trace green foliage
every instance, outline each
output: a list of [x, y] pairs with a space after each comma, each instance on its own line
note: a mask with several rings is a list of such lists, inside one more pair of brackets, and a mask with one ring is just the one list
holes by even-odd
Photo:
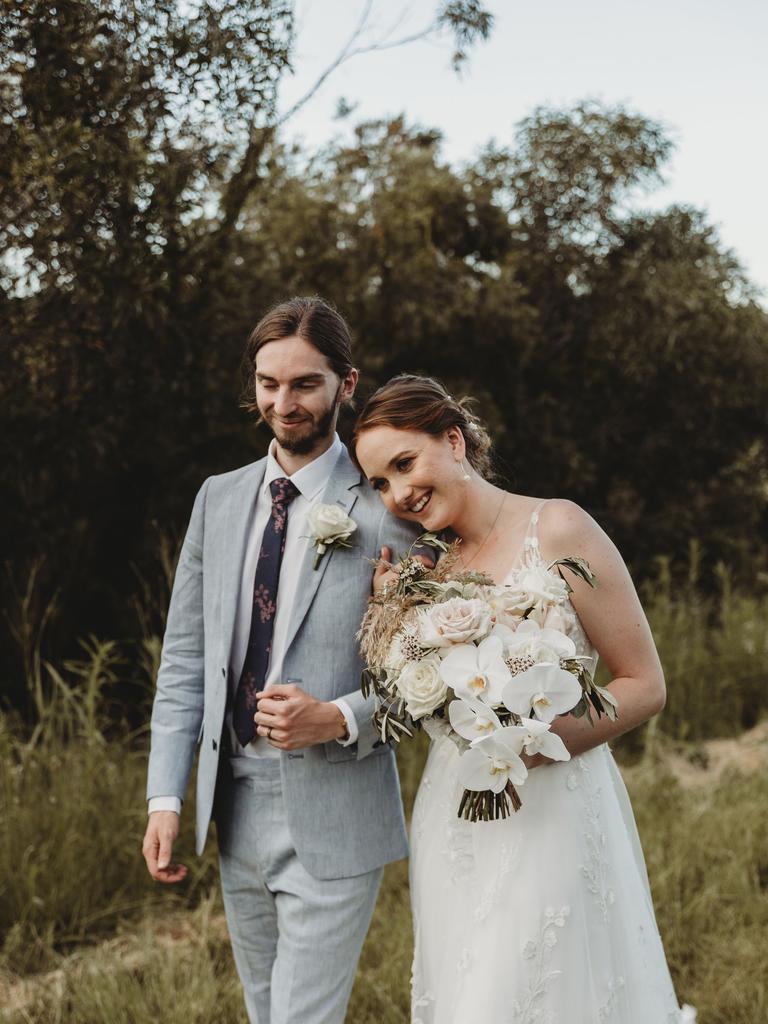
[[[714, 787], [683, 790], [661, 764], [651, 761], [625, 772], [643, 842], [659, 924], [679, 996], [699, 1007], [701, 1024], [754, 1024], [768, 1012], [763, 975], [763, 940], [768, 923], [768, 898], [766, 891], [768, 828], [765, 815], [755, 813], [768, 799], [766, 777], [727, 775]], [[11, 1024], [100, 1024], [105, 1020], [137, 1024], [149, 1024], [160, 1016], [174, 1024], [211, 1020], [231, 1024], [244, 1020], [239, 990], [217, 900], [212, 890], [190, 914], [181, 913], [180, 901], [166, 890], [157, 898], [163, 902], [134, 909], [134, 924], [120, 927], [117, 938], [90, 950], [83, 946], [62, 960], [49, 951], [49, 961], [59, 963], [59, 972], [44, 979], [28, 978], [25, 994], [14, 988], [20, 1009], [7, 1008], [4, 1019]], [[348, 1018], [356, 1024], [398, 1024], [408, 1017], [412, 941], [406, 862], [389, 865], [360, 963]], [[411, 806], [425, 757], [425, 741], [400, 749], [401, 778], [406, 806]], [[124, 775], [112, 784], [108, 814], [127, 797]], [[83, 888], [100, 888], [97, 870], [81, 878]], [[30, 861], [14, 865], [13, 880], [30, 868]], [[67, 803], [71, 811], [79, 794], [70, 786]], [[46, 784], [37, 793], [39, 803], [46, 801]], [[88, 940], [99, 936], [89, 929]], [[131, 850], [138, 860], [138, 844]]]
[[[17, 715], [0, 713], [0, 919], [0, 969], [23, 972], [54, 967], [62, 953], [113, 933], [119, 922], [140, 916], [147, 906], [195, 903], [210, 887], [216, 872], [213, 848], [201, 862], [193, 857], [194, 802], [185, 803], [178, 857], [192, 867], [188, 880], [177, 891], [160, 890], [149, 878], [139, 851], [146, 820], [144, 792], [146, 763], [144, 730], [133, 731], [114, 709], [126, 706], [126, 692], [142, 692], [126, 678], [136, 649], [90, 638], [82, 647], [82, 656], [55, 667], [42, 661], [33, 636], [29, 662], [40, 669], [27, 683], [34, 691], [35, 721], [24, 727]], [[711, 737], [736, 735], [768, 714], [768, 689], [761, 669], [768, 653], [764, 624], [768, 615], [768, 601], [733, 589], [728, 574], [719, 569], [720, 598], [703, 599], [697, 585], [698, 562], [693, 551], [687, 579], [673, 579], [665, 563], [652, 590], [649, 585], [645, 601], [667, 676], [669, 697], [666, 711], [648, 726], [620, 739], [619, 750], [624, 757], [643, 754], [644, 769], [653, 765], [662, 733], [677, 740], [702, 741]], [[404, 745], [399, 755], [403, 794], [409, 807], [415, 794], [427, 745], [421, 733]], [[145, 681], [139, 717], [146, 722], [148, 689]], [[149, 623], [151, 606], [140, 596], [143, 621]], [[653, 843], [663, 839], [655, 834], [650, 810], [647, 831]], [[148, 631], [142, 649], [156, 649]], [[401, 950], [395, 962], [405, 964], [409, 955]], [[404, 940], [389, 936], [385, 949]], [[727, 803], [727, 791], [717, 791], [717, 799]], [[701, 813], [705, 825], [714, 816]], [[383, 918], [375, 928], [387, 929]]]
[[710, 597], [702, 596], [698, 584], [699, 560], [693, 546], [687, 580], [673, 578], [667, 560], [660, 560], [657, 581], [645, 589], [645, 604], [667, 681], [667, 706], [657, 722], [659, 728], [675, 739], [700, 741], [713, 735], [735, 735], [755, 725], [768, 711], [768, 681], [764, 668], [768, 655], [768, 634], [764, 625], [768, 619], [768, 594], [754, 595], [734, 592], [730, 573], [721, 565], [715, 567], [719, 593]]
[[57, 983], [40, 984], [25, 998], [20, 992], [14, 1001], [22, 1004], [17, 1013], [7, 1008], [3, 1020], [13, 1024], [104, 1024], [144, 1024], [161, 1019], [169, 1024], [239, 1024], [244, 1018], [241, 990], [233, 968], [231, 949], [220, 917], [211, 918], [216, 901], [213, 892], [191, 913], [147, 915], [138, 928], [99, 948], [87, 958], [74, 955], [60, 970]]
[[[0, 965], [21, 972], [51, 967], [57, 952], [111, 933], [119, 921], [155, 901], [158, 895], [139, 854], [146, 818], [144, 794], [146, 758], [136, 736], [114, 713], [112, 703], [121, 704], [120, 663], [114, 643], [91, 640], [84, 647], [85, 658], [58, 667], [45, 666], [47, 679], [40, 681], [35, 701], [38, 717], [31, 731], [24, 729], [14, 715], [0, 715], [0, 897]], [[211, 858], [195, 864], [185, 888], [185, 898], [198, 891], [202, 882], [211, 885]], [[182, 844], [192, 848], [193, 811], [185, 816]]]
[[742, 777], [734, 773], [724, 776], [714, 788], [685, 791], [661, 768], [645, 768], [629, 776], [629, 786], [645, 853], [659, 925], [680, 996], [699, 1008], [701, 1024], [754, 1024], [768, 1015], [768, 994], [764, 985], [763, 947], [768, 925], [768, 895], [765, 883], [768, 866], [768, 819], [757, 811], [768, 800], [768, 781], [765, 776]]
[[485, 40], [489, 36], [493, 22], [493, 16], [479, 0], [443, 0], [438, 12], [437, 22], [439, 27], [448, 27], [454, 35], [456, 47], [453, 56], [454, 67], [458, 70], [466, 60], [468, 49], [479, 39]]
[[[278, 265], [267, 238], [250, 241], [251, 212], [271, 196], [269, 218], [278, 226], [281, 182], [299, 197], [305, 188], [302, 178], [293, 179], [275, 142], [277, 92], [294, 44], [292, 6], [287, 0], [245, 0], [78, 3], [9, 0], [0, 7], [0, 146], [5, 161], [0, 179], [0, 398], [4, 473], [0, 518], [3, 552], [17, 581], [44, 556], [41, 578], [52, 590], [64, 587], [60, 618], [49, 636], [57, 652], [71, 653], [71, 640], [88, 628], [112, 635], [129, 628], [130, 564], [141, 565], [153, 521], [180, 528], [201, 478], [252, 458], [260, 443], [238, 414], [236, 372], [245, 335], [266, 305], [289, 289], [314, 290], [307, 278], [293, 284], [288, 266]], [[490, 31], [490, 17], [479, 2], [437, 3], [432, 29], [453, 37], [459, 55]], [[326, 262], [327, 237], [320, 233], [314, 250], [319, 264]]]
[[[628, 200], [660, 178], [671, 144], [658, 125], [631, 111], [585, 102], [567, 110], [538, 109], [522, 123], [514, 143], [489, 149], [465, 167], [451, 167], [441, 158], [439, 133], [395, 119], [358, 125], [353, 140], [307, 156], [276, 135], [276, 90], [291, 56], [291, 5], [281, 0], [221, 0], [216, 4], [15, 2], [0, 7], [0, 144], [6, 161], [0, 183], [0, 442], [5, 471], [0, 498], [1, 553], [16, 584], [36, 564], [41, 590], [58, 596], [58, 615], [48, 624], [48, 652], [57, 660], [74, 654], [72, 639], [88, 631], [123, 636], [133, 631], [131, 566], [144, 573], [155, 523], [179, 532], [201, 480], [261, 455], [265, 439], [237, 412], [237, 369], [246, 335], [267, 305], [293, 293], [321, 293], [336, 302], [352, 323], [365, 391], [398, 371], [439, 374], [454, 392], [474, 394], [497, 442], [500, 467], [520, 492], [570, 496], [596, 515], [634, 566], [648, 567], [654, 555], [684, 551], [691, 537], [701, 537], [711, 562], [723, 559], [750, 582], [765, 559], [768, 399], [768, 326], [743, 274], [701, 213], [687, 209], [629, 213]], [[453, 34], [459, 54], [490, 32], [489, 15], [480, 2], [436, 3], [434, 25]], [[4, 637], [0, 662], [11, 662], [11, 646]]]

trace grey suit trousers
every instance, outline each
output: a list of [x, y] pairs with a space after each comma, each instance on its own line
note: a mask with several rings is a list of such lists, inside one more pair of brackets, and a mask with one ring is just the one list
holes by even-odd
[[215, 813], [218, 833], [222, 890], [235, 961], [243, 987], [250, 1024], [343, 1024], [354, 979], [358, 958], [368, 928], [383, 871], [382, 867], [360, 875], [327, 880], [312, 877], [298, 860], [287, 825], [280, 775], [280, 759], [232, 758], [232, 779], [225, 770], [218, 786]]

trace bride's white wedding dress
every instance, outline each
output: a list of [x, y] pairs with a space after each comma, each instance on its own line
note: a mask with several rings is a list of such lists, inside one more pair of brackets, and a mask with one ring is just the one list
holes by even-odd
[[[412, 987], [412, 1024], [683, 1024], [696, 1018], [693, 1010], [678, 1006], [654, 915], [643, 856], [627, 792], [607, 744], [568, 761], [534, 769], [521, 789], [522, 809], [503, 821], [471, 824], [456, 817], [462, 789], [457, 780], [458, 749], [434, 723], [429, 727], [432, 743], [414, 807], [411, 831], [411, 885], [415, 939]], [[591, 656], [593, 671], [598, 659], [571, 604], [567, 604], [567, 630], [581, 654]], [[511, 571], [508, 580], [523, 566], [540, 563], [537, 529], [539, 507], [532, 516], [519, 566]]]

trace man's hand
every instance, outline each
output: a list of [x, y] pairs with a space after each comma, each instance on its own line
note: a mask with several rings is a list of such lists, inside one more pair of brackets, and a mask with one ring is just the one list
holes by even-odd
[[302, 748], [344, 737], [347, 731], [344, 715], [335, 703], [318, 701], [294, 683], [271, 686], [268, 690], [257, 694], [259, 700], [258, 709], [254, 717], [258, 735], [267, 738], [271, 745], [283, 750], [290, 750]]
[[164, 883], [174, 883], [186, 878], [187, 868], [183, 865], [171, 862], [173, 844], [178, 835], [179, 827], [179, 815], [174, 811], [156, 811], [150, 814], [143, 843], [142, 851], [150, 874], [157, 881]]

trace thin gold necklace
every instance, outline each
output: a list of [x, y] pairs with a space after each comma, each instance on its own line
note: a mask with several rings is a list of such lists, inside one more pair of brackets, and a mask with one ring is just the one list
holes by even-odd
[[476, 559], [490, 537], [498, 521], [507, 497], [507, 492], [503, 492], [502, 498], [500, 503], [494, 520], [490, 528], [482, 542], [473, 555], [467, 562], [459, 554], [459, 559], [466, 569], [468, 568], [472, 561]]

